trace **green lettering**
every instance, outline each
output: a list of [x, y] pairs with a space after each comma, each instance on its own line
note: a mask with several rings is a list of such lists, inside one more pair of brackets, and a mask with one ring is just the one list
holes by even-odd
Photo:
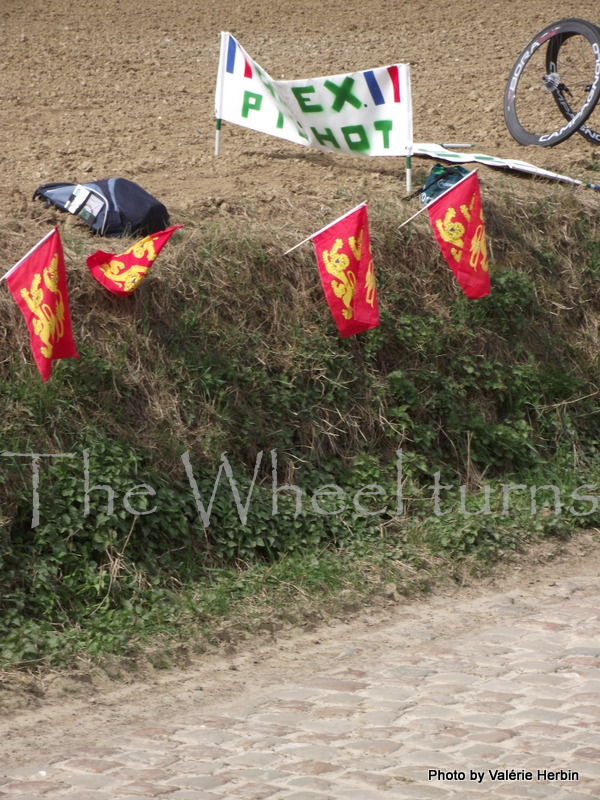
[[246, 91], [245, 90], [242, 108], [242, 117], [247, 118], [249, 114], [249, 111], [254, 110], [259, 111], [262, 103], [262, 95]]
[[323, 107], [318, 104], [311, 104], [309, 99], [303, 96], [305, 94], [311, 94], [315, 92], [314, 86], [308, 86], [304, 87], [292, 87], [292, 91], [302, 111], [308, 113], [320, 112], [323, 111]]
[[340, 111], [345, 103], [348, 102], [353, 106], [358, 109], [362, 108], [362, 103], [357, 97], [352, 94], [352, 90], [355, 80], [349, 76], [346, 75], [340, 87], [328, 79], [324, 82], [324, 86], [335, 95], [335, 99], [331, 108], [336, 112]]
[[385, 149], [389, 149], [390, 143], [389, 136], [393, 126], [392, 120], [379, 120], [374, 122], [374, 126], [375, 130], [380, 131], [383, 136], [383, 145]]
[[300, 136], [308, 141], [309, 138], [307, 134], [303, 131], [301, 126], [297, 123], [296, 122], [297, 131]]
[[342, 127], [342, 133], [350, 150], [361, 152], [368, 151], [370, 146], [368, 137], [363, 125], [353, 125]]
[[270, 80], [264, 71], [255, 64], [255, 69], [261, 81], [265, 87], [276, 100], [277, 98], [277, 94]]
[[324, 133], [320, 133], [313, 127], [311, 127], [311, 131], [317, 140], [321, 145], [326, 145], [329, 141], [335, 148], [339, 149], [339, 145], [331, 129], [327, 128]]

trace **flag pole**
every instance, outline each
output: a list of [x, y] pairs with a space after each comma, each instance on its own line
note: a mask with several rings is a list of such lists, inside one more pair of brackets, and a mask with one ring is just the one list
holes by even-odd
[[473, 172], [477, 173], [477, 169], [470, 171], [462, 178], [443, 192], [428, 203], [423, 206], [422, 208], [409, 218], [402, 223], [398, 228], [399, 229], [406, 225], [414, 219], [420, 214], [424, 212], [428, 207], [439, 200], [445, 195], [449, 193], [453, 190], [460, 184], [469, 178], [473, 173]]
[[356, 211], [363, 206], [367, 206], [366, 202], [358, 204], [358, 205], [332, 222], [324, 226], [282, 254], [287, 255], [309, 241], [314, 237], [318, 235], [330, 227], [336, 224]]
[[220, 135], [222, 123], [223, 89], [224, 80], [223, 75], [226, 55], [226, 39], [228, 33], [221, 31], [221, 41], [219, 59], [219, 63], [215, 96], [215, 120], [216, 124], [215, 137], [215, 156], [218, 156], [220, 151]]
[[282, 254], [286, 255], [290, 253], [311, 240], [314, 234], [310, 236], [309, 236]]
[[427, 209], [427, 205], [426, 205], [398, 226], [398, 230], [410, 222], [422, 213]]
[[16, 271], [21, 264], [41, 245], [54, 233], [57, 228], [55, 227], [49, 232], [35, 245], [31, 249], [12, 267], [2, 276], [0, 277], [0, 281], [5, 280], [15, 271]]
[[218, 157], [220, 150], [220, 138], [221, 126], [222, 120], [217, 118], [216, 120], [215, 141], [215, 150], [214, 155]]
[[411, 86], [410, 67], [408, 64], [405, 70], [402, 70], [403, 81], [402, 94], [402, 100], [407, 103], [408, 113], [408, 122], [410, 139], [405, 158], [406, 182], [406, 195], [409, 196], [412, 192], [412, 158], [414, 146], [413, 113], [412, 115], [412, 95]]

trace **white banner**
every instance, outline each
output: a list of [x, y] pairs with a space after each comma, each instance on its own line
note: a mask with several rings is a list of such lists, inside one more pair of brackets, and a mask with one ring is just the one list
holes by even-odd
[[368, 156], [411, 156], [413, 139], [409, 65], [399, 64], [354, 73], [292, 81], [275, 81], [251, 58], [231, 34], [222, 32], [216, 92], [215, 109], [218, 130], [223, 120], [318, 150]]
[[514, 170], [546, 178], [600, 190], [600, 185], [590, 183], [575, 179], [543, 169], [527, 162], [513, 159], [505, 159], [478, 153], [461, 153], [452, 151], [441, 145], [433, 143], [415, 143], [413, 150], [414, 156], [423, 156], [453, 163], [479, 163], [488, 166]]

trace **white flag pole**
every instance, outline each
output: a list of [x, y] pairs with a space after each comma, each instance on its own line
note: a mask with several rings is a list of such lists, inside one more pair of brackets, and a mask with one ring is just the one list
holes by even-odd
[[300, 242], [294, 246], [284, 253], [282, 255], [286, 255], [290, 253], [311, 240], [314, 235], [315, 234], [313, 234]]
[[14, 272], [18, 269], [25, 260], [40, 246], [55, 232], [56, 228], [55, 228], [48, 233], [35, 245], [11, 268], [2, 276], [0, 277], [0, 281], [5, 280]]
[[313, 238], [334, 225], [340, 222], [344, 219], [349, 216], [360, 208], [367, 205], [365, 201], [343, 215], [327, 225], [312, 234], [288, 250], [282, 255], [287, 255], [298, 248], [302, 245], [308, 242]]
[[412, 192], [412, 160], [414, 139], [413, 126], [412, 102], [410, 67], [408, 64], [406, 70], [402, 73], [404, 76], [402, 91], [402, 98], [408, 105], [408, 112], [409, 116], [408, 120], [410, 143], [405, 159], [406, 177], [406, 193], [408, 197]]
[[215, 142], [215, 156], [218, 156], [220, 151], [220, 136], [222, 119], [216, 119]]
[[472, 170], [466, 175], [446, 190], [436, 197], [413, 215], [398, 226], [398, 230], [399, 229], [406, 225], [426, 210], [431, 205], [435, 202], [439, 201], [442, 197], [454, 190], [457, 186], [469, 178], [473, 173], [473, 172], [477, 173], [477, 170]]
[[404, 226], [410, 222], [422, 213], [427, 209], [427, 206], [425, 206], [422, 208], [398, 226], [398, 230]]
[[216, 124], [215, 137], [215, 156], [219, 155], [220, 149], [220, 135], [222, 123], [223, 90], [225, 62], [226, 61], [227, 43], [229, 34], [225, 32], [221, 32], [221, 44], [219, 58], [219, 63], [215, 95], [215, 120]]

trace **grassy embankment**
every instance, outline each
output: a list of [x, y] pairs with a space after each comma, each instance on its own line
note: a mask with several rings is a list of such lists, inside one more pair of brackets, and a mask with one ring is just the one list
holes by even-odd
[[[7, 456], [0, 458], [0, 658], [4, 664], [68, 663], [71, 658], [136, 653], [158, 634], [165, 643], [191, 638], [200, 649], [226, 618], [252, 627], [268, 614], [295, 621], [314, 603], [325, 613], [344, 598], [365, 602], [393, 584], [400, 593], [426, 588], [436, 575], [486, 569], [539, 537], [567, 537], [578, 527], [599, 526], [598, 322], [600, 313], [600, 214], [571, 187], [535, 187], [520, 197], [500, 184], [484, 196], [492, 269], [493, 294], [479, 301], [466, 301], [443, 262], [424, 215], [400, 231], [397, 224], [418, 207], [370, 203], [369, 211], [382, 326], [348, 340], [339, 339], [326, 306], [310, 245], [283, 257], [285, 249], [352, 206], [340, 197], [302, 228], [227, 214], [203, 220], [176, 218], [186, 226], [172, 238], [137, 293], [124, 300], [110, 295], [88, 275], [84, 256], [108, 242], [92, 239], [87, 229], [63, 225], [72, 318], [80, 359], [56, 362], [52, 379], [43, 385], [31, 360], [24, 323], [5, 286], [1, 294], [2, 327], [0, 451], [73, 455], [39, 460], [39, 525], [32, 529], [32, 458]], [[8, 224], [0, 233], [3, 263], [10, 267], [48, 228], [49, 218]], [[196, 504], [189, 471], [207, 508], [221, 463], [233, 471], [240, 509], [224, 468], [206, 527]], [[303, 493], [280, 491], [273, 509], [273, 468], [278, 485], [293, 484]]]

